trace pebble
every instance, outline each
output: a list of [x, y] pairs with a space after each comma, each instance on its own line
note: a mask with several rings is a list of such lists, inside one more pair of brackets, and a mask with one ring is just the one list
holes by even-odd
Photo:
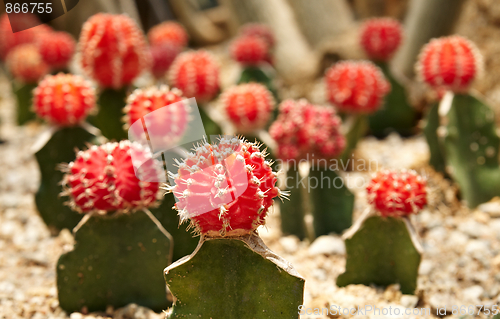
[[293, 236], [280, 237], [279, 242], [286, 253], [291, 254], [295, 253], [298, 250], [299, 240], [297, 237], [292, 235]]
[[481, 286], [477, 285], [475, 285], [470, 287], [463, 290], [463, 298], [468, 302], [475, 303], [479, 302], [480, 299], [484, 292], [484, 290]]
[[478, 206], [478, 209], [483, 212], [488, 214], [492, 217], [500, 217], [500, 202], [498, 201], [489, 201], [491, 202], [484, 203]]
[[473, 238], [478, 238], [485, 235], [485, 234], [489, 233], [489, 228], [486, 226], [473, 220], [469, 220], [465, 222], [464, 222], [459, 225], [459, 230]]
[[403, 307], [408, 308], [414, 308], [417, 304], [419, 299], [417, 296], [413, 295], [402, 295], [401, 300], [400, 298], [400, 303]]
[[419, 274], [424, 276], [429, 275], [434, 267], [432, 261], [424, 259], [420, 264], [418, 272]]
[[329, 255], [332, 254], [345, 255], [345, 245], [343, 241], [340, 237], [331, 235], [324, 235], [326, 236], [321, 236], [316, 239], [311, 245], [308, 250], [309, 255], [314, 256], [314, 255], [325, 254]]

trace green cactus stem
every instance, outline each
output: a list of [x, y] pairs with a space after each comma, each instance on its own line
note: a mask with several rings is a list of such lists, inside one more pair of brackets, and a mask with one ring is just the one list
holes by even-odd
[[468, 207], [475, 207], [490, 200], [496, 196], [500, 196], [500, 169], [498, 160], [500, 139], [496, 133], [494, 112], [482, 101], [472, 95], [464, 94], [459, 94], [452, 96], [450, 91], [443, 99], [439, 111], [441, 117], [440, 122], [441, 126], [438, 130], [438, 136], [443, 140], [446, 160], [446, 169], [453, 179], [459, 186], [461, 196], [467, 203]]
[[126, 104], [127, 86], [118, 90], [110, 89], [102, 89], [99, 96], [97, 104], [98, 104], [98, 113], [94, 116], [89, 117], [89, 122], [101, 130], [103, 136], [110, 140], [120, 141], [128, 138], [128, 134], [124, 129], [122, 119], [124, 115], [123, 109]]
[[293, 164], [288, 167], [286, 180], [287, 190], [289, 194], [288, 198], [283, 200], [280, 206], [281, 224], [281, 228], [283, 235], [296, 235], [301, 241], [307, 237], [307, 228], [304, 219], [305, 214], [304, 211], [304, 205], [303, 196], [308, 193], [303, 191], [306, 187], [301, 181], [303, 181], [299, 173], [298, 165]]
[[439, 126], [439, 117], [438, 113], [439, 103], [435, 101], [430, 107], [427, 113], [425, 122], [425, 126], [423, 130], [427, 143], [429, 147], [430, 154], [430, 158], [429, 162], [432, 167], [438, 172], [445, 174], [445, 166], [444, 151], [442, 143], [440, 143], [437, 133], [437, 130]]
[[421, 258], [421, 247], [412, 228], [407, 219], [390, 217], [370, 216], [365, 215], [343, 236], [345, 241], [347, 258], [345, 272], [337, 278], [337, 286], [342, 287], [352, 284], [375, 285], [386, 286], [399, 283], [402, 294], [414, 294], [417, 286], [418, 269]]
[[370, 130], [373, 135], [379, 138], [385, 137], [392, 132], [396, 132], [403, 136], [409, 136], [413, 134], [417, 119], [417, 111], [409, 104], [405, 88], [394, 77], [391, 72], [387, 63], [378, 63], [378, 65], [382, 70], [386, 78], [390, 81], [391, 87], [391, 91], [385, 98], [384, 103], [380, 109], [369, 117]]
[[187, 226], [186, 224], [179, 225], [180, 221], [176, 211], [172, 208], [175, 204], [175, 199], [173, 193], [166, 193], [163, 198], [161, 205], [157, 208], [149, 209], [161, 223], [165, 229], [169, 232], [174, 239], [175, 244], [173, 247], [173, 256], [172, 261], [174, 262], [183, 257], [191, 254], [197, 247], [199, 239], [192, 236], [195, 236], [186, 230]]
[[349, 158], [351, 158], [352, 154], [356, 147], [359, 140], [363, 138], [366, 134], [368, 130], [369, 126], [369, 122], [367, 116], [361, 114], [359, 115], [348, 115], [343, 118], [343, 121], [346, 133], [345, 135], [346, 139], [346, 146], [344, 151], [340, 157], [341, 163], [346, 163]]
[[33, 99], [32, 91], [37, 87], [37, 83], [14, 83], [13, 81], [13, 90], [15, 93], [17, 104], [17, 125], [23, 125], [32, 120], [36, 120], [36, 115], [32, 109], [32, 97]]
[[222, 134], [222, 130], [220, 126], [210, 117], [206, 109], [204, 108], [207, 106], [199, 106], [199, 112], [207, 137], [213, 136], [217, 136]]
[[[91, 133], [86, 129], [81, 126], [58, 128], [53, 134], [46, 132], [51, 135], [47, 142], [43, 145], [38, 146], [35, 154], [41, 173], [41, 184], [35, 196], [35, 202], [41, 217], [53, 235], [57, 235], [63, 228], [73, 229], [81, 219], [82, 215], [72, 210], [64, 204], [64, 199], [59, 196], [63, 189], [60, 183], [64, 175], [59, 168], [60, 163], [69, 163], [75, 159], [75, 149], [82, 149], [89, 143], [95, 139], [95, 135]], [[45, 142], [45, 139], [40, 142]]]
[[108, 306], [112, 306], [116, 308], [132, 303], [147, 307], [158, 312], [168, 307], [165, 284], [161, 277], [163, 268], [170, 263], [172, 245], [170, 234], [164, 230], [160, 223], [151, 219], [148, 215], [142, 212], [109, 215], [105, 216], [94, 214], [75, 232], [75, 245], [72, 251], [67, 252], [60, 257], [57, 264], [57, 283], [59, 302], [62, 309], [69, 313], [76, 311], [105, 311]]
[[354, 205], [354, 194], [346, 187], [344, 179], [335, 172], [337, 171], [331, 170], [327, 167], [312, 166], [309, 175], [309, 185], [312, 209], [314, 233], [316, 237], [333, 233], [340, 234], [345, 230], [352, 226], [352, 216]]
[[184, 318], [218, 318], [261, 319], [298, 318], [298, 308], [303, 302], [304, 279], [297, 273], [289, 263], [269, 250], [256, 233], [248, 236], [228, 239], [216, 239], [202, 238], [195, 252], [191, 255], [178, 261], [165, 269], [164, 273], [166, 282], [170, 290], [176, 299], [169, 319]]

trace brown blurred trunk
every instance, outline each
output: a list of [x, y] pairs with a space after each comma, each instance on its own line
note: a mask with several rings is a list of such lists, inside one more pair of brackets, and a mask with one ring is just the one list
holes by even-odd
[[397, 19], [402, 19], [406, 12], [408, 4], [408, 0], [354, 0], [354, 7], [356, 14], [360, 19], [364, 19], [372, 17], [377, 17], [388, 16], [393, 17]]
[[277, 42], [274, 53], [275, 59], [275, 68], [287, 83], [292, 84], [307, 82], [315, 76], [318, 70], [318, 58], [301, 32], [295, 18], [293, 10], [286, 0], [223, 0], [223, 3], [227, 4], [236, 20], [236, 24], [240, 25], [251, 22], [258, 22], [267, 24], [273, 31], [277, 39]]
[[393, 60], [392, 67], [400, 75], [410, 79], [414, 78], [414, 69], [417, 58], [422, 46], [426, 44], [432, 38], [443, 36], [451, 33], [460, 14], [465, 0], [411, 0], [405, 23], [405, 36], [404, 41]]

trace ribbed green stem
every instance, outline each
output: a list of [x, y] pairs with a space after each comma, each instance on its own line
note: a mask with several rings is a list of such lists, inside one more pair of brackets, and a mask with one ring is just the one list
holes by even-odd
[[99, 109], [98, 113], [94, 116], [89, 117], [89, 122], [101, 130], [102, 135], [111, 140], [119, 141], [121, 140], [128, 139], [128, 133], [123, 129], [124, 123], [122, 119], [125, 115], [123, 109], [126, 104], [127, 86], [118, 90], [110, 89], [103, 89], [98, 98], [98, 105]]
[[438, 110], [439, 106], [439, 102], [434, 102], [430, 107], [427, 113], [425, 126], [423, 132], [426, 138], [429, 148], [430, 154], [430, 158], [429, 162], [431, 166], [433, 166], [436, 171], [445, 174], [445, 164], [444, 151], [442, 143], [440, 143], [437, 132], [439, 125], [440, 125], [439, 120]]
[[346, 147], [340, 158], [344, 164], [350, 158], [357, 145], [358, 141], [365, 136], [368, 130], [369, 126], [368, 120], [366, 115], [350, 115], [345, 117], [344, 121], [345, 125], [350, 125], [347, 127], [346, 140]]
[[310, 196], [312, 205], [313, 225], [316, 237], [333, 233], [340, 234], [352, 225], [352, 216], [354, 205], [354, 196], [345, 185], [345, 180], [334, 171], [327, 168], [312, 166], [309, 175], [309, 182]]
[[81, 214], [75, 212], [63, 203], [68, 199], [66, 198], [61, 198], [62, 187], [60, 183], [63, 178], [64, 173], [60, 171], [58, 166], [62, 163], [69, 163], [75, 159], [75, 149], [82, 149], [96, 137], [80, 126], [74, 127], [62, 128], [55, 132], [46, 145], [35, 154], [41, 173], [41, 184], [35, 196], [35, 202], [41, 217], [50, 230], [52, 234], [56, 235], [61, 230], [65, 228], [72, 230], [82, 218]]
[[205, 110], [203, 106], [199, 106], [199, 111], [201, 119], [203, 123], [204, 128], [208, 138], [210, 138], [210, 136], [217, 136], [222, 134], [222, 130], [218, 124], [212, 120]]
[[281, 223], [281, 228], [284, 235], [294, 235], [302, 240], [307, 237], [307, 233], [304, 218], [305, 214], [304, 209], [304, 201], [302, 188], [307, 187], [301, 183], [305, 181], [300, 177], [298, 168], [291, 164], [287, 173], [286, 183], [289, 194], [289, 200], [285, 199], [280, 205]]
[[29, 83], [17, 84], [17, 85], [13, 83], [13, 90], [14, 90], [17, 102], [17, 125], [23, 125], [32, 120], [36, 119], [36, 115], [32, 109], [32, 100], [33, 96], [32, 91], [37, 87], [37, 83]]

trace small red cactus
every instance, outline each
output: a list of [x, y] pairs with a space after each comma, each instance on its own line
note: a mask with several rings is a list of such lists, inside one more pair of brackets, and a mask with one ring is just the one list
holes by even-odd
[[49, 72], [49, 67], [43, 60], [35, 44], [24, 44], [16, 47], [10, 52], [6, 59], [6, 64], [8, 69], [13, 76], [15, 78], [25, 83], [36, 83], [45, 75]]
[[426, 182], [424, 178], [412, 170], [393, 171], [389, 170], [383, 170], [376, 173], [376, 174], [366, 187], [368, 200], [382, 216], [405, 216], [416, 213], [422, 209], [427, 204], [426, 193]]
[[372, 63], [365, 61], [361, 62], [345, 61], [337, 63], [328, 69], [325, 77], [328, 99], [333, 104], [340, 110], [347, 113], [372, 113], [378, 110], [382, 103], [384, 96], [389, 92], [391, 87], [389, 82], [385, 78], [381, 70]]
[[272, 112], [275, 106], [274, 98], [267, 88], [261, 84], [255, 83], [249, 83], [232, 87], [225, 91], [221, 96], [222, 107], [227, 116], [239, 132], [243, 133], [258, 130], [263, 128], [269, 120]]
[[0, 19], [0, 59], [4, 61], [9, 52], [17, 46], [23, 44], [32, 43], [36, 42], [38, 36], [51, 31], [51, 28], [44, 24], [38, 25], [40, 23], [38, 19], [35, 15], [28, 13], [24, 13], [20, 14], [9, 14], [14, 15], [13, 18], [18, 26], [24, 29], [23, 25], [30, 28], [17, 32], [12, 31], [11, 23], [7, 14], [3, 14]]
[[283, 160], [298, 160], [307, 157], [312, 154], [318, 158], [333, 158], [341, 154], [345, 147], [346, 143], [345, 138], [340, 131], [341, 120], [336, 114], [334, 108], [314, 105], [305, 100], [293, 101], [295, 100], [286, 100], [280, 104], [279, 109], [280, 113], [277, 119], [271, 126], [269, 131], [271, 136], [275, 139], [278, 144], [278, 149], [277, 156]]
[[[124, 212], [137, 210], [151, 206], [155, 204], [159, 193], [159, 183], [140, 181], [135, 175], [132, 160], [132, 152], [135, 160], [142, 159], [146, 164], [142, 166], [143, 173], [158, 176], [159, 172], [151, 159], [151, 154], [144, 149], [138, 144], [125, 140], [118, 143], [109, 143], [98, 146], [92, 146], [88, 150], [78, 152], [75, 161], [69, 163], [63, 182], [65, 190], [64, 195], [70, 196], [69, 204], [75, 210], [82, 213], [101, 211], [111, 212], [115, 211]], [[154, 178], [150, 180], [160, 180]]]
[[279, 189], [275, 186], [277, 179], [265, 157], [257, 145], [236, 139], [221, 138], [219, 145], [211, 145], [207, 143], [194, 149], [195, 153], [189, 155], [185, 161], [179, 165], [178, 174], [172, 176], [175, 181], [175, 186], [170, 189], [178, 199], [176, 206], [182, 221], [189, 219], [200, 233], [207, 236], [240, 236], [251, 233], [259, 226], [265, 224], [265, 218], [269, 208], [273, 203], [273, 198], [280, 195]]
[[471, 84], [483, 67], [483, 62], [482, 57], [474, 43], [460, 36], [451, 36], [431, 40], [421, 51], [416, 68], [419, 78], [424, 81], [433, 88], [442, 88], [459, 93], [468, 90]]
[[158, 45], [163, 43], [167, 43], [176, 45], [182, 48], [186, 47], [188, 43], [188, 35], [186, 31], [182, 25], [176, 22], [172, 21], [167, 21], [162, 23], [151, 28], [147, 34], [150, 45]]
[[50, 66], [54, 68], [63, 68], [67, 66], [73, 55], [75, 51], [76, 42], [70, 34], [65, 32], [49, 32], [51, 33], [46, 33], [40, 36], [38, 43], [39, 52], [46, 63]]
[[195, 97], [200, 102], [205, 102], [211, 100], [217, 93], [219, 89], [219, 67], [213, 56], [206, 51], [202, 50], [192, 51], [179, 54], [172, 64], [168, 73], [168, 77], [169, 81], [172, 86], [181, 89], [187, 98]]
[[89, 18], [83, 25], [79, 41], [79, 48], [81, 52], [81, 62], [83, 67], [87, 74], [98, 82], [102, 87], [117, 89], [129, 84], [144, 70], [149, 66], [149, 55], [147, 49], [145, 38], [140, 29], [132, 19], [125, 15], [116, 15], [99, 13]]
[[369, 57], [374, 60], [381, 61], [388, 61], [393, 55], [401, 43], [403, 30], [401, 24], [396, 20], [392, 18], [373, 18], [366, 21], [361, 28], [361, 34], [360, 41], [363, 48]]
[[44, 78], [33, 92], [33, 103], [34, 109], [38, 116], [56, 125], [63, 126], [72, 126], [81, 123], [95, 106], [96, 101], [95, 92], [90, 83], [79, 76], [75, 75], [60, 73], [54, 76], [49, 75]]
[[168, 43], [159, 43], [161, 44], [151, 46], [150, 51], [152, 59], [152, 72], [154, 76], [158, 79], [164, 77], [175, 59], [180, 52], [181, 52], [182, 48], [177, 45]]
[[267, 25], [258, 23], [249, 23], [247, 24], [246, 24], [241, 28], [240, 33], [243, 36], [256, 36], [261, 38], [265, 40], [271, 50], [275, 45], [275, 41], [276, 43], [275, 37], [272, 31]]
[[244, 65], [257, 65], [261, 63], [265, 62], [269, 60], [269, 49], [268, 45], [264, 39], [260, 37], [254, 36], [241, 36], [234, 40], [231, 45], [230, 48], [231, 55], [234, 60]]

